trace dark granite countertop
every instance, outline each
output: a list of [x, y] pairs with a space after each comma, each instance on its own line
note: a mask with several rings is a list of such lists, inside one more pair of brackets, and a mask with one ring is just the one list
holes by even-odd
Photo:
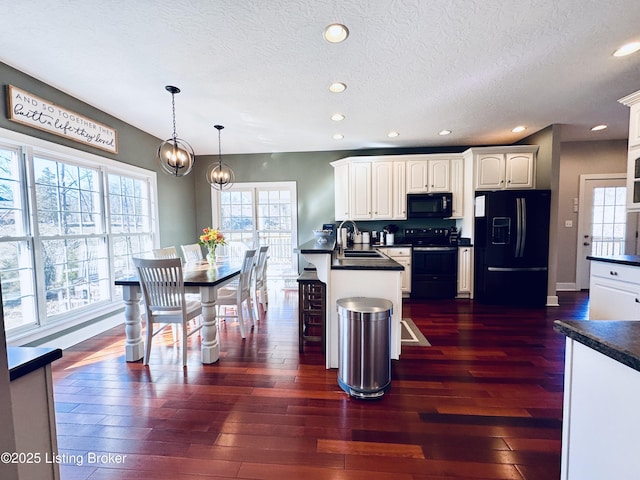
[[640, 266], [640, 256], [634, 255], [619, 255], [617, 256], [587, 256], [588, 261], [589, 260], [620, 264], [634, 266]]
[[38, 347], [7, 347], [7, 355], [10, 378], [11, 381], [15, 380], [36, 370], [45, 366], [62, 357], [62, 350], [58, 348]]
[[[339, 259], [337, 253], [334, 254], [336, 244], [334, 238], [330, 237], [328, 241], [324, 243], [319, 243], [315, 240], [300, 245], [295, 251], [302, 254], [332, 254], [331, 265], [331, 269], [342, 270], [380, 270], [403, 271], [404, 267], [400, 264], [387, 256], [383, 256], [383, 258], [368, 258], [364, 259], [358, 258], [353, 258]], [[348, 249], [361, 251], [376, 250], [379, 245], [361, 244], [349, 245]]]
[[554, 329], [570, 338], [623, 364], [640, 372], [640, 321], [608, 320], [597, 320], [593, 321], [581, 320], [571, 320], [563, 321], [557, 319], [554, 323]]
[[294, 251], [304, 254], [331, 254], [336, 246], [336, 241], [334, 236], [330, 236], [326, 242], [320, 243], [315, 240], [309, 241], [297, 247]]

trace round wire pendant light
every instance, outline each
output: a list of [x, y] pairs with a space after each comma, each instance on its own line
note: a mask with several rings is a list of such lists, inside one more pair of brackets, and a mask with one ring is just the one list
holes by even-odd
[[173, 133], [172, 137], [161, 143], [157, 152], [157, 159], [164, 173], [178, 177], [189, 175], [195, 163], [195, 157], [193, 149], [187, 142], [177, 137], [176, 129], [175, 108], [175, 94], [180, 93], [180, 89], [174, 86], [167, 86], [164, 88], [172, 94], [172, 105]]
[[231, 187], [235, 180], [233, 170], [227, 165], [222, 162], [221, 147], [221, 131], [225, 127], [221, 125], [213, 125], [218, 131], [218, 139], [219, 147], [218, 162], [210, 165], [207, 170], [206, 177], [207, 182], [214, 188], [221, 190], [227, 189]]

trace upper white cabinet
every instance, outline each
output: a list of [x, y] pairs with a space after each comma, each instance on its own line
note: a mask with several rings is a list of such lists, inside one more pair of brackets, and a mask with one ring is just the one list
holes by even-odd
[[452, 192], [453, 196], [452, 218], [462, 218], [465, 192], [464, 158], [462, 154], [430, 154], [428, 155], [394, 155], [374, 157], [350, 157], [330, 163], [334, 168], [335, 206], [335, 220], [403, 220], [407, 218], [406, 207], [406, 193]]
[[640, 90], [630, 95], [619, 100], [622, 103], [630, 107], [629, 132], [628, 148], [629, 148], [627, 168], [627, 209], [630, 211], [640, 211]]
[[396, 156], [388, 157], [352, 157], [330, 163], [334, 168], [335, 204], [335, 221], [348, 219], [355, 220], [406, 219], [405, 162], [393, 160]]
[[349, 218], [349, 164], [335, 162], [333, 163], [334, 171], [334, 183], [335, 205], [335, 220], [344, 220]]
[[464, 154], [473, 156], [474, 180], [474, 186], [476, 190], [516, 189], [530, 189], [535, 188], [535, 169], [537, 146], [511, 146], [509, 147], [491, 147], [470, 149]]
[[629, 132], [629, 147], [640, 146], [640, 90], [619, 100], [619, 102], [629, 107], [630, 107]]
[[394, 173], [393, 178], [393, 219], [406, 219], [407, 215], [406, 210], [406, 163], [403, 161], [394, 161], [393, 164]]
[[394, 176], [394, 166], [393, 162], [388, 161], [372, 162], [372, 206], [373, 218], [380, 219], [393, 219], [394, 184], [393, 180]]
[[450, 190], [452, 194], [452, 218], [463, 218], [463, 209], [465, 192], [464, 191], [464, 166], [463, 157], [451, 159], [450, 164]]
[[349, 163], [349, 201], [350, 219], [355, 220], [367, 220], [372, 218], [372, 200], [371, 195], [372, 189], [371, 178], [372, 180], [371, 167], [371, 162], [358, 162]]
[[407, 182], [407, 193], [450, 192], [450, 158], [445, 158], [423, 159], [417, 160], [406, 160]]

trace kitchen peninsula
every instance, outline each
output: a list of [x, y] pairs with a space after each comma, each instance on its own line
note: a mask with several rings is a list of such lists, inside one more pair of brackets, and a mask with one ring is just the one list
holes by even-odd
[[640, 470], [640, 458], [637, 454], [637, 439], [640, 414], [636, 403], [640, 395], [640, 321], [594, 321], [555, 321], [555, 329], [566, 336], [564, 404], [563, 413], [563, 436], [561, 480], [636, 479]]
[[[390, 354], [392, 359], [399, 359], [401, 346], [400, 323], [402, 315], [402, 284], [401, 277], [404, 267], [392, 259], [382, 254], [377, 258], [369, 258], [355, 257], [345, 258], [340, 250], [336, 248], [335, 238], [331, 237], [326, 243], [320, 243], [314, 240], [300, 246], [295, 250], [316, 267], [318, 279], [326, 284], [326, 317], [325, 322], [326, 354], [326, 368], [338, 368], [338, 314], [336, 303], [338, 299], [356, 296], [385, 299], [391, 301], [393, 305], [391, 324], [391, 347]], [[376, 251], [375, 246], [358, 245], [353, 249], [361, 252]]]

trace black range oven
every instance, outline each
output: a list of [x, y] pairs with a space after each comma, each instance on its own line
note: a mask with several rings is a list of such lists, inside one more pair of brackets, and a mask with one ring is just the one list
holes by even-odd
[[411, 298], [424, 299], [433, 299], [454, 298], [457, 293], [457, 276], [458, 256], [457, 237], [451, 235], [450, 229], [445, 228], [427, 228], [423, 229], [405, 229], [405, 240], [412, 244], [412, 271]]

